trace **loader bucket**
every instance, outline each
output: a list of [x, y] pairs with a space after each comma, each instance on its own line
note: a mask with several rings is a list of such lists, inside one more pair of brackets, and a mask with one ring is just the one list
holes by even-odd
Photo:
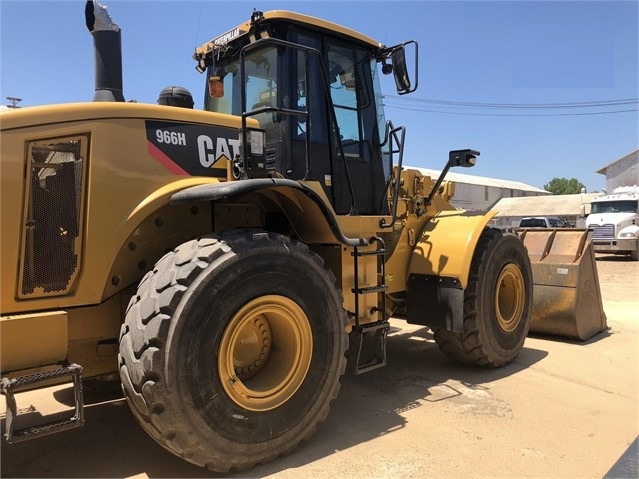
[[594, 252], [591, 242], [591, 229], [548, 229], [542, 228], [514, 230], [527, 248], [531, 262], [533, 277], [533, 308], [530, 332], [554, 335], [581, 340], [585, 340], [608, 328], [603, 307]]

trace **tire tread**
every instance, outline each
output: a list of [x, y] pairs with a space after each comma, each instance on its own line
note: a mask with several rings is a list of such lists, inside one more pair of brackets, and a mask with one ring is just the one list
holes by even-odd
[[511, 362], [514, 357], [508, 360], [499, 359], [483, 342], [477, 324], [478, 306], [477, 308], [478, 297], [477, 293], [482, 265], [487, 263], [494, 244], [502, 238], [502, 232], [493, 228], [486, 228], [480, 238], [471, 262], [468, 284], [464, 296], [463, 312], [464, 310], [463, 332], [459, 333], [442, 329], [434, 329], [434, 338], [440, 350], [450, 357], [464, 363], [479, 366], [496, 367], [502, 367]]
[[[168, 450], [193, 463], [207, 467], [213, 471], [226, 473], [232, 470], [246, 470], [259, 463], [267, 462], [282, 454], [287, 454], [315, 431], [317, 423], [323, 421], [329, 413], [331, 401], [336, 398], [340, 387], [339, 380], [333, 390], [327, 403], [317, 414], [319, 420], [305, 431], [304, 435], [292, 444], [280, 450], [274, 449], [271, 454], [258, 460], [218, 453], [208, 444], [201, 444], [193, 439], [190, 428], [171, 413], [172, 409], [166, 402], [165, 392], [170, 386], [162, 383], [165, 342], [157, 338], [167, 338], [173, 315], [192, 282], [210, 266], [218, 260], [225, 260], [240, 251], [263, 242], [281, 241], [290, 249], [303, 252], [323, 270], [331, 282], [335, 285], [335, 278], [319, 256], [315, 254], [305, 245], [276, 234], [238, 232], [230, 235], [205, 237], [182, 244], [159, 260], [154, 269], [143, 278], [139, 285], [137, 293], [129, 303], [125, 320], [120, 333], [120, 352], [118, 359], [123, 391], [134, 415], [151, 437]], [[344, 356], [339, 361], [339, 378], [345, 373], [346, 361]], [[342, 349], [347, 349], [347, 335], [343, 334]], [[337, 290], [342, 305], [343, 301], [341, 292]], [[342, 321], [346, 325], [346, 312]]]

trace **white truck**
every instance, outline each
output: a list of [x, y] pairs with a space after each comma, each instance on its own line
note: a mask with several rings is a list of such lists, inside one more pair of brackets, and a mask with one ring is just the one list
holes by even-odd
[[608, 194], [595, 198], [591, 203], [591, 213], [586, 219], [586, 226], [593, 230], [592, 241], [595, 252], [630, 255], [633, 261], [639, 261], [639, 186], [616, 187], [612, 194]]

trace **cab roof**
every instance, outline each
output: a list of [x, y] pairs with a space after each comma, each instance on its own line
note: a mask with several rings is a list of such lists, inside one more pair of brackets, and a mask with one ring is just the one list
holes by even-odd
[[[348, 38], [360, 42], [373, 48], [383, 48], [382, 44], [374, 39], [357, 31], [348, 28], [335, 23], [324, 20], [311, 16], [284, 10], [274, 10], [263, 13], [263, 20], [281, 20], [310, 27], [316, 30], [331, 32]], [[194, 59], [198, 59], [203, 57], [214, 49], [216, 45], [221, 45], [229, 42], [249, 32], [251, 24], [250, 20], [241, 24], [197, 48], [194, 55]]]

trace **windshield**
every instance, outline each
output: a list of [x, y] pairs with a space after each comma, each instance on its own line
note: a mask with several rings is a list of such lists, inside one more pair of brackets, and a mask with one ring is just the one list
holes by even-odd
[[529, 218], [525, 219], [522, 219], [520, 223], [520, 227], [540, 228], [544, 228], [546, 227], [546, 223], [544, 219], [542, 218]]
[[637, 200], [615, 200], [617, 201], [594, 202], [591, 205], [591, 213], [633, 213], [637, 212], [638, 203]]
[[[246, 87], [247, 102], [246, 109], [251, 110], [267, 106], [277, 106], [277, 49], [273, 47], [268, 47], [247, 54], [245, 64], [247, 82]], [[206, 96], [205, 109], [216, 112], [238, 115], [243, 114], [243, 108], [241, 104], [241, 92], [239, 59], [235, 57], [227, 60], [221, 59], [212, 67], [209, 76], [219, 76], [223, 83], [222, 95], [215, 97]]]

